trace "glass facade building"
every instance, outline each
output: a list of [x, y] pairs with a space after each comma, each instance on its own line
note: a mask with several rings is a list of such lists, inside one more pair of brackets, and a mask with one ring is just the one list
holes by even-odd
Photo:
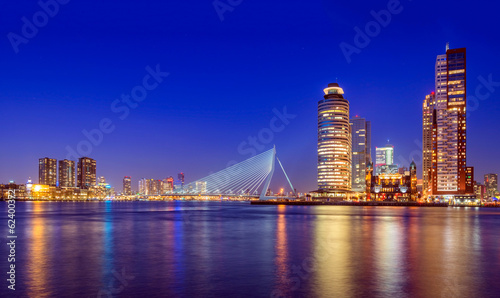
[[366, 191], [366, 170], [367, 166], [371, 161], [371, 125], [370, 121], [366, 121], [366, 119], [356, 116], [350, 120], [352, 139], [352, 191], [361, 193]]
[[435, 68], [435, 79], [436, 93], [425, 97], [423, 108], [423, 177], [424, 191], [430, 196], [469, 194], [474, 193], [467, 181], [466, 142], [466, 48], [447, 49], [446, 54], [437, 56]]
[[430, 172], [432, 165], [433, 145], [432, 147], [433, 139], [433, 134], [437, 128], [437, 124], [435, 123], [434, 119], [436, 119], [435, 112], [436, 97], [435, 92], [433, 92], [426, 96], [423, 105], [423, 161], [422, 165], [423, 189], [424, 194], [427, 194], [429, 191]]
[[337, 83], [331, 83], [324, 90], [324, 98], [318, 102], [318, 191], [335, 193], [342, 195], [351, 191], [351, 185], [352, 181], [351, 176], [351, 154], [352, 150], [351, 143], [351, 134], [349, 120], [349, 102], [343, 97], [344, 91]]

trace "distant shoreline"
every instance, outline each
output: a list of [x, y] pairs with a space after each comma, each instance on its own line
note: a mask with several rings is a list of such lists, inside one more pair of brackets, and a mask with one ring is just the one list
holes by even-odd
[[407, 202], [387, 202], [379, 201], [357, 202], [335, 201], [326, 202], [320, 201], [251, 201], [251, 205], [281, 205], [304, 206], [355, 206], [392, 207], [469, 207], [476, 208], [474, 207], [489, 208], [499, 208], [500, 205], [494, 206], [478, 206], [456, 205], [450, 205], [447, 203], [429, 203]]
[[[245, 200], [195, 200], [191, 199], [183, 200], [174, 199], [170, 200], [142, 200], [138, 199], [130, 200], [100, 200], [96, 199], [82, 200], [42, 200], [20, 199], [16, 199], [16, 202], [83, 202], [81, 203], [90, 202], [124, 202], [122, 203], [131, 202], [207, 202], [250, 202], [251, 205], [278, 205], [301, 206], [358, 206], [381, 207], [465, 207], [496, 208], [500, 208], [500, 205], [473, 206], [463, 205], [450, 205], [447, 203], [429, 203], [407, 202], [391, 202], [375, 201], [359, 202], [337, 201], [273, 201]], [[6, 199], [1, 201], [7, 201]]]

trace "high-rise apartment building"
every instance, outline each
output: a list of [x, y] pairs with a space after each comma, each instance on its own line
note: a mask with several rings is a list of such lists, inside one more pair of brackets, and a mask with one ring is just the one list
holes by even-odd
[[39, 184], [45, 185], [56, 186], [57, 182], [57, 161], [58, 160], [45, 157], [46, 158], [40, 158], [39, 161]]
[[371, 160], [371, 125], [370, 121], [366, 121], [366, 119], [356, 116], [350, 120], [352, 139], [352, 191], [357, 192], [366, 192], [366, 169], [368, 164]]
[[487, 174], [485, 175], [484, 176], [484, 184], [486, 193], [489, 198], [494, 197], [498, 195], [498, 175], [496, 174]]
[[65, 160], [59, 160], [58, 165], [59, 163], [59, 170], [58, 168], [59, 176], [59, 187], [75, 187], [75, 162], [71, 160], [63, 159]]
[[83, 158], [79, 158], [77, 170], [77, 187], [84, 189], [87, 189], [91, 187], [96, 185], [96, 160], [86, 157], [81, 157]]
[[351, 158], [351, 134], [349, 120], [349, 102], [343, 97], [344, 91], [337, 83], [331, 83], [324, 90], [324, 99], [318, 102], [318, 191], [335, 193], [337, 195], [342, 196], [351, 191], [351, 166], [352, 162]]
[[174, 189], [174, 178], [171, 176], [168, 178], [163, 179], [163, 193], [165, 193], [172, 192]]
[[129, 176], [125, 176], [123, 179], [123, 194], [126, 195], [130, 195], [132, 194], [131, 185], [131, 177]]
[[435, 113], [435, 109], [436, 99], [435, 92], [433, 92], [426, 96], [423, 105], [423, 161], [422, 163], [423, 191], [426, 195], [429, 191], [430, 172], [432, 165], [433, 148], [432, 144], [433, 140], [433, 136], [437, 128], [437, 123], [433, 120], [436, 119]]
[[139, 193], [143, 195], [156, 195], [163, 194], [163, 181], [161, 180], [149, 179], [143, 178], [139, 180]]
[[185, 179], [184, 172], [183, 174], [182, 172], [178, 174], [178, 179], [180, 182], [182, 187], [183, 186], [184, 186]]
[[436, 93], [427, 96], [424, 101], [423, 116], [423, 134], [424, 138], [423, 151], [423, 169], [424, 185], [427, 185], [427, 195], [455, 195], [472, 193], [470, 185], [467, 187], [466, 138], [466, 49], [447, 49], [446, 54], [437, 57], [435, 69], [435, 77]]
[[138, 181], [138, 190], [139, 194], [143, 195], [147, 195], [149, 191], [149, 179], [143, 178]]

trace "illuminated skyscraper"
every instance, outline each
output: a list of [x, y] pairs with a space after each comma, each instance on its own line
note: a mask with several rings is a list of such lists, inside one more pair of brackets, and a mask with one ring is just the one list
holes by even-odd
[[79, 158], [77, 172], [78, 172], [77, 177], [77, 187], [87, 189], [91, 187], [96, 185], [96, 160], [86, 157], [81, 157], [83, 158]]
[[46, 158], [40, 158], [39, 161], [39, 184], [45, 185], [56, 186], [57, 182], [57, 161], [58, 160], [45, 157]]
[[173, 191], [174, 189], [174, 178], [171, 176], [168, 178], [163, 179], [163, 193], [168, 193]]
[[423, 163], [422, 167], [423, 187], [423, 191], [426, 195], [429, 191], [430, 171], [432, 166], [433, 148], [432, 144], [433, 140], [433, 134], [437, 128], [435, 113], [435, 98], [436, 100], [435, 92], [430, 93], [432, 94], [427, 95], [424, 101], [423, 106]]
[[[424, 102], [424, 136], [427, 140], [423, 147], [424, 159], [424, 173], [429, 181], [423, 183], [428, 185], [427, 195], [455, 195], [471, 193], [471, 188], [467, 186], [466, 147], [466, 48], [452, 49], [447, 48], [446, 54], [437, 56], [435, 77], [436, 91], [435, 98], [427, 97]], [[432, 139], [429, 144], [429, 134], [432, 122]], [[431, 165], [429, 171], [429, 156], [431, 160]]]
[[158, 195], [163, 193], [163, 181], [159, 180], [143, 178], [139, 180], [139, 193], [142, 195]]
[[59, 187], [75, 187], [75, 162], [71, 160], [68, 160], [64, 159], [66, 160], [61, 160], [57, 163], [59, 163]]
[[352, 139], [352, 191], [357, 192], [366, 192], [366, 169], [368, 164], [371, 160], [371, 122], [357, 116], [350, 120]]
[[127, 176], [126, 175], [123, 179], [123, 194], [126, 195], [130, 195], [132, 194], [131, 185], [131, 177]]
[[178, 179], [180, 182], [182, 187], [183, 185], [184, 187], [184, 181], [185, 177], [184, 176], [184, 172], [183, 174], [182, 172], [178, 174]]
[[496, 174], [488, 174], [484, 175], [484, 182], [485, 190], [487, 194], [488, 197], [494, 197], [498, 195], [498, 175]]
[[331, 192], [341, 196], [350, 191], [351, 191], [351, 134], [349, 120], [349, 102], [343, 97], [344, 91], [337, 83], [331, 83], [324, 90], [324, 99], [318, 102], [318, 188], [320, 192]]
[[144, 178], [143, 178], [139, 180], [138, 183], [139, 194], [144, 195], [148, 195], [149, 193], [149, 181], [151, 180]]

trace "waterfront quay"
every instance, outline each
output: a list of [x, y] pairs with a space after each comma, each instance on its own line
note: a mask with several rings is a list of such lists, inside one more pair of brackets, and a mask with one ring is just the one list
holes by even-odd
[[156, 202], [161, 201], [170, 202], [179, 201], [202, 202], [248, 202], [252, 205], [279, 205], [302, 206], [363, 206], [396, 207], [472, 207], [495, 208], [499, 208], [500, 204], [490, 203], [485, 203], [481, 205], [474, 206], [468, 205], [450, 204], [447, 202], [398, 202], [376, 201], [313, 201], [284, 199], [268, 200], [260, 200], [243, 197], [201, 197], [197, 196], [175, 197], [150, 197], [150, 198], [127, 196], [129, 197], [121, 197], [101, 199], [39, 199], [16, 198], [15, 201], [32, 202], [122, 202], [145, 201]]
[[360, 202], [350, 201], [251, 201], [251, 205], [284, 205], [307, 206], [321, 205], [350, 206], [399, 206], [422, 207], [445, 207], [452, 206], [447, 203], [430, 203], [408, 202], [394, 202], [372, 201], [364, 201]]

